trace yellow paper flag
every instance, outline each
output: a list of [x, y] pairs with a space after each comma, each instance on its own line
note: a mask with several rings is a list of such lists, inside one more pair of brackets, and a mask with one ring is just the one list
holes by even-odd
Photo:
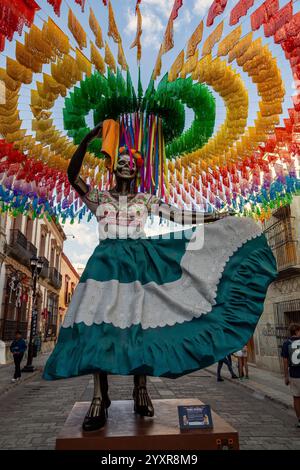
[[202, 56], [210, 54], [214, 46], [221, 38], [223, 32], [223, 28], [224, 22], [222, 21], [208, 37], [205, 42], [203, 46], [202, 52]]
[[186, 57], [187, 59], [195, 54], [197, 48], [202, 39], [203, 33], [203, 22], [202, 20], [190, 38], [187, 46]]
[[109, 14], [109, 25], [108, 36], [112, 37], [113, 39], [116, 43], [120, 43], [121, 41], [121, 39], [116, 23], [112, 6], [110, 0], [109, 0], [108, 4]]
[[101, 49], [102, 48], [104, 47], [103, 37], [102, 32], [102, 30], [98, 22], [92, 9], [93, 8], [90, 8], [89, 23], [91, 29], [95, 36], [95, 42], [97, 47]]
[[104, 60], [100, 53], [92, 42], [90, 42], [91, 50], [91, 61], [95, 66], [98, 72], [104, 75], [105, 74], [106, 68]]
[[175, 81], [182, 69], [184, 65], [184, 50], [182, 50], [177, 57], [174, 62], [170, 70], [168, 75], [168, 79], [170, 82]]
[[105, 62], [110, 68], [112, 70], [116, 73], [117, 69], [116, 62], [111, 50], [107, 42], [105, 44], [105, 59], [104, 57]]
[[239, 40], [242, 33], [242, 28], [243, 27], [239, 26], [238, 27], [228, 34], [219, 44], [217, 55], [220, 56], [226, 56], [228, 53], [235, 45]]

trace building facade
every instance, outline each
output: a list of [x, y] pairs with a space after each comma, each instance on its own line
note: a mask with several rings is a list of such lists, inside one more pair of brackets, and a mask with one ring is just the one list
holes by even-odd
[[269, 287], [264, 307], [264, 311], [256, 330], [254, 337], [254, 352], [252, 360], [259, 366], [279, 373], [283, 373], [283, 363], [280, 356], [282, 343], [288, 336], [288, 327], [291, 322], [300, 322], [300, 196], [295, 196], [291, 205], [274, 210], [272, 218], [265, 225], [265, 233], [276, 259], [279, 274], [277, 280]]
[[59, 311], [57, 327], [57, 331], [59, 331], [73, 294], [76, 287], [79, 281], [80, 277], [78, 273], [67, 256], [62, 252], [61, 266], [62, 286], [60, 291], [59, 302]]
[[59, 307], [59, 295], [62, 283], [62, 279], [60, 273], [63, 244], [66, 237], [60, 225], [53, 219], [49, 220], [45, 217], [32, 219], [29, 215], [25, 216], [21, 214], [13, 218], [4, 213], [4, 230], [2, 236], [4, 240], [1, 252], [2, 261], [0, 277], [0, 340], [6, 344], [6, 361], [10, 358], [8, 346], [13, 338], [16, 329], [22, 330], [24, 337], [28, 337], [29, 333], [31, 315], [32, 277], [30, 266], [30, 258], [38, 256], [43, 259], [43, 267], [37, 284], [37, 301], [38, 321], [37, 330], [41, 338], [43, 351], [53, 349], [53, 344], [56, 338]]

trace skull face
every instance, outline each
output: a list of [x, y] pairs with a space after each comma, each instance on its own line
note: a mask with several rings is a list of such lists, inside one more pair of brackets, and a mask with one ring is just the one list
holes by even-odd
[[137, 170], [136, 163], [134, 159], [132, 161], [132, 168], [130, 168], [130, 156], [126, 154], [123, 154], [119, 156], [119, 157], [116, 169], [116, 175], [118, 178], [127, 179], [134, 179], [136, 175]]

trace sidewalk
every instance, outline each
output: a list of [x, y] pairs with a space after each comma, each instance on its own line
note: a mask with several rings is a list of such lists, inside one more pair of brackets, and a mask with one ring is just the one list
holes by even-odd
[[[226, 365], [223, 365], [221, 374], [223, 378], [232, 382], [239, 386], [244, 387], [254, 392], [257, 397], [266, 398], [286, 407], [287, 408], [293, 408], [293, 399], [289, 387], [285, 385], [283, 376], [269, 371], [258, 368], [254, 365], [249, 364], [249, 379], [232, 379]], [[205, 369], [217, 377], [217, 364], [209, 367]], [[236, 368], [234, 363], [234, 369], [237, 374]], [[221, 382], [219, 386], [223, 386]]]
[[[11, 381], [14, 371], [14, 364], [12, 363], [7, 364], [3, 365], [0, 365], [0, 396], [4, 394], [13, 388], [16, 387], [22, 383], [29, 380], [33, 377], [37, 375], [42, 369], [50, 353], [41, 353], [37, 357], [33, 359], [33, 364], [36, 369], [32, 372], [22, 373], [20, 381], [12, 383]], [[21, 366], [21, 370], [26, 365], [27, 357], [26, 355], [23, 359]]]

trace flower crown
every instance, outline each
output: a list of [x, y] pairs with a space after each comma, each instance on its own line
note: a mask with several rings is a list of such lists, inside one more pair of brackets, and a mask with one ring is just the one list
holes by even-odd
[[[137, 167], [140, 168], [143, 166], [143, 162], [144, 162], [141, 152], [134, 149], [130, 149], [130, 151], [136, 162]], [[129, 150], [127, 146], [124, 146], [119, 148], [119, 156], [125, 152], [128, 152], [129, 154]]]

